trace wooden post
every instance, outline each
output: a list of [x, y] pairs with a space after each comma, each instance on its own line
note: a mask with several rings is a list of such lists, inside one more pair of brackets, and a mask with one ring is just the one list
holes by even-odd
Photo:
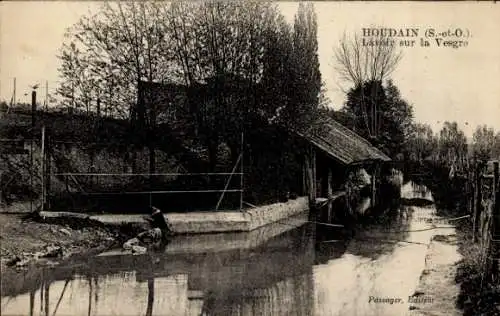
[[41, 160], [40, 158], [41, 166], [41, 200], [42, 210], [45, 211], [46, 201], [46, 173], [45, 168], [46, 161], [45, 134], [45, 126], [42, 126], [41, 135]]
[[474, 172], [470, 168], [468, 168], [466, 185], [467, 189], [466, 188], [467, 195], [467, 203], [468, 201], [467, 208], [468, 212], [472, 217], [473, 215], [473, 204], [474, 184], [473, 186], [474, 180]]
[[499, 205], [496, 205], [498, 201], [497, 199], [498, 197], [497, 193], [498, 189], [499, 171], [499, 163], [498, 161], [494, 161], [493, 164], [493, 184], [492, 189], [493, 187], [492, 194], [493, 205], [497, 206]]
[[40, 291], [45, 290], [45, 303], [45, 315], [49, 316], [49, 310], [50, 304], [49, 295], [50, 283], [46, 281], [45, 284], [44, 289], [39, 289], [42, 290]]
[[[33, 171], [33, 157], [34, 145], [33, 143], [34, 139], [35, 125], [36, 103], [36, 91], [32, 91], [32, 99], [31, 118], [30, 149], [30, 160], [29, 164], [30, 168], [30, 194], [34, 193], [33, 192], [33, 183], [34, 181], [33, 176], [34, 178]], [[33, 198], [31, 195], [30, 200], [30, 212], [33, 212]]]
[[29, 295], [30, 299], [30, 314], [28, 315], [32, 316], [34, 315], [35, 297], [35, 293], [37, 293], [33, 290], [31, 290]]
[[314, 202], [316, 201], [317, 193], [317, 180], [316, 159], [316, 151], [314, 147], [311, 147], [311, 152], [312, 172], [312, 189], [313, 187], [312, 194], [312, 198]]
[[332, 212], [332, 207], [333, 201], [331, 200], [333, 195], [332, 180], [332, 168], [328, 166], [327, 188], [327, 196], [328, 200], [327, 207], [327, 222], [331, 222], [332, 220], [333, 215]]
[[305, 156], [305, 164], [304, 162], [307, 177], [306, 180], [306, 185], [308, 193], [309, 206], [312, 208], [315, 206], [315, 200], [316, 196], [315, 187], [315, 178], [314, 163], [315, 157], [313, 148], [310, 145]]
[[46, 196], [45, 205], [43, 205], [43, 209], [46, 210], [50, 209], [50, 204], [51, 182], [51, 141], [50, 134], [48, 129], [45, 129], [45, 192]]
[[305, 183], [305, 190], [306, 190], [309, 202], [309, 206], [311, 207], [313, 206], [312, 195], [312, 180], [311, 182], [312, 176], [312, 170], [310, 152], [311, 151], [307, 150], [304, 156], [304, 163]]
[[152, 315], [154, 300], [155, 293], [154, 292], [154, 278], [149, 278], [147, 282], [148, 284], [148, 294], [147, 305], [146, 316], [150, 316]]
[[500, 195], [499, 190], [499, 162], [494, 160], [493, 165], [493, 175], [492, 206], [492, 232], [491, 234], [492, 240], [490, 240], [492, 267], [492, 276], [496, 277], [498, 273], [498, 262], [500, 255], [499, 247], [498, 243], [500, 228], [500, 203], [499, 199]]
[[481, 168], [480, 164], [477, 164], [474, 170], [474, 187], [473, 210], [473, 242], [477, 241], [478, 236], [481, 236], [479, 227], [481, 210]]
[[375, 164], [374, 163], [373, 168], [371, 175], [371, 183], [372, 187], [371, 189], [372, 193], [371, 200], [371, 208], [374, 208], [376, 205], [376, 191], [377, 165]]
[[31, 114], [32, 118], [31, 122], [32, 132], [33, 132], [35, 126], [36, 116], [36, 91], [32, 91], [32, 95], [31, 93], [32, 99], [32, 103]]

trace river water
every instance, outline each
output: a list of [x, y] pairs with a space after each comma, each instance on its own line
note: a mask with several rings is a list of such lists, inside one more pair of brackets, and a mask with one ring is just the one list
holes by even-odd
[[[296, 218], [286, 222], [274, 224], [249, 234], [222, 234], [210, 236], [178, 237], [168, 246], [165, 252], [140, 255], [125, 255], [119, 251], [113, 251], [56, 268], [19, 273], [12, 284], [2, 287], [1, 315], [329, 315], [363, 315], [399, 316], [407, 314], [409, 309], [408, 297], [414, 293], [424, 266], [428, 242], [439, 230], [425, 230], [439, 221], [433, 204], [425, 207], [403, 206], [383, 220], [374, 220], [347, 230], [304, 223], [304, 218]], [[402, 197], [409, 199], [415, 198], [432, 201], [432, 195], [422, 187], [409, 183], [402, 188]]]

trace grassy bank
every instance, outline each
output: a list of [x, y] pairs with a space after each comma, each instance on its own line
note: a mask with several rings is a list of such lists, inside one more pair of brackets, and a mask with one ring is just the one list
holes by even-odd
[[461, 284], [461, 292], [458, 299], [457, 304], [459, 308], [463, 309], [465, 316], [473, 316], [482, 315], [486, 316], [493, 315], [500, 315], [500, 284], [499, 280], [494, 281], [483, 274], [482, 270], [483, 264], [481, 261], [481, 246], [477, 243], [473, 242], [472, 235], [472, 227], [469, 221], [457, 227], [457, 233], [459, 244], [459, 252], [464, 258], [459, 262], [456, 279], [456, 282]]

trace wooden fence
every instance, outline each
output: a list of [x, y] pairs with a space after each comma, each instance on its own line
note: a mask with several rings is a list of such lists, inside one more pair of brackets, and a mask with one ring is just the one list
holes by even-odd
[[473, 225], [473, 240], [479, 243], [481, 250], [481, 260], [485, 274], [495, 279], [499, 276], [500, 244], [500, 206], [499, 173], [499, 161], [479, 162], [475, 167], [473, 176], [470, 180], [473, 191], [472, 205]]

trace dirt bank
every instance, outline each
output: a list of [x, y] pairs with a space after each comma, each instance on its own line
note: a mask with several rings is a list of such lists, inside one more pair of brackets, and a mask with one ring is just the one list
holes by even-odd
[[418, 287], [414, 294], [415, 302], [410, 305], [410, 315], [414, 316], [419, 315], [451, 316], [455, 315], [457, 316], [462, 315], [462, 311], [458, 308], [456, 304], [460, 291], [460, 287], [455, 281], [458, 263], [461, 257], [457, 251], [457, 234], [451, 234], [449, 235], [438, 235], [434, 236], [429, 245], [427, 254], [425, 268], [421, 275]]
[[113, 245], [119, 235], [103, 227], [71, 227], [68, 225], [63, 225], [43, 223], [29, 219], [25, 219], [27, 214], [16, 214], [0, 213], [0, 254], [2, 271], [10, 267], [21, 269], [33, 264], [55, 264], [76, 254], [88, 251], [96, 247], [104, 247]]

